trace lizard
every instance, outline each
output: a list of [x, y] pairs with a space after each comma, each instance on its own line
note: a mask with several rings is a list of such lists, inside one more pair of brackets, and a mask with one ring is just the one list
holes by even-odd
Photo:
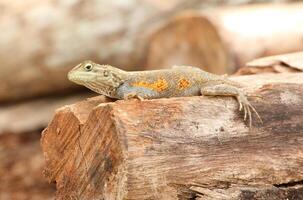
[[210, 73], [196, 67], [188, 66], [174, 66], [170, 69], [153, 70], [145, 71], [127, 71], [108, 65], [101, 65], [88, 60], [79, 64], [70, 71], [68, 73], [68, 79], [77, 84], [85, 86], [93, 91], [111, 98], [118, 99], [126, 99], [137, 98], [141, 100], [148, 99], [193, 96], [203, 95], [208, 96], [230, 96], [235, 97], [239, 105], [239, 111], [244, 111], [244, 121], [249, 120], [249, 125], [251, 128], [252, 122], [252, 113], [253, 111], [261, 122], [262, 122], [261, 118], [256, 110], [247, 99], [247, 95], [243, 92], [240, 84], [227, 78], [226, 76], [222, 76]]

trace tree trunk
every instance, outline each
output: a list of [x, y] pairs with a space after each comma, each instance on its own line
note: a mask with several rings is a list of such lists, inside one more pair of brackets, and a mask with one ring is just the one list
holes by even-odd
[[217, 8], [206, 11], [187, 11], [186, 13], [180, 14], [162, 26], [152, 35], [147, 47], [147, 54], [146, 59], [147, 65], [151, 68], [161, 68], [168, 67], [172, 65], [187, 65], [198, 66], [214, 73], [222, 74], [235, 72], [236, 69], [244, 66], [246, 62], [259, 57], [267, 56], [286, 53], [303, 50], [303, 16], [303, 3], [297, 3], [295, 4], [273, 4], [251, 5], [232, 7]]
[[[102, 96], [61, 108], [56, 113], [53, 119], [43, 133], [41, 142], [46, 162], [45, 174], [49, 181], [55, 181], [57, 185], [57, 199], [166, 199], [303, 199], [303, 134], [303, 119], [302, 115], [303, 105], [303, 73], [295, 74], [275, 74], [237, 77], [233, 79], [247, 85], [244, 89], [252, 94], [262, 95], [262, 99], [252, 98], [251, 102], [263, 119], [263, 125], [254, 118], [253, 126], [249, 128], [243, 121], [243, 113], [239, 114], [237, 102], [231, 97], [216, 98], [210, 97], [193, 97], [171, 98], [141, 101], [135, 100], [110, 102]], [[251, 84], [253, 80], [255, 85]]]

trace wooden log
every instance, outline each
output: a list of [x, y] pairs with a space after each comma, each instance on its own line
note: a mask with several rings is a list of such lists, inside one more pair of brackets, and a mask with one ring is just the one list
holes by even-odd
[[168, 67], [172, 65], [187, 65], [198, 66], [210, 72], [221, 74], [235, 72], [236, 69], [245, 66], [245, 63], [255, 58], [303, 50], [303, 26], [300, 25], [303, 23], [303, 3], [297, 3], [295, 4], [267, 4], [217, 8], [204, 11], [189, 11], [178, 15], [162, 26], [152, 35], [147, 47], [146, 62], [150, 69], [156, 67], [161, 68]]
[[56, 190], [55, 184], [49, 184], [43, 177], [44, 160], [39, 141], [41, 136], [40, 130], [35, 132], [20, 134], [1, 134], [0, 137], [0, 183], [1, 181], [0, 190], [0, 200], [25, 200], [29, 199], [34, 200], [49, 200], [54, 199]]
[[180, 0], [173, 0], [163, 4], [151, 1], [143, 1], [137, 2], [137, 0], [119, 1], [96, 0], [90, 1], [76, 1], [64, 0], [60, 1], [46, 0], [42, 1], [34, 0], [25, 1], [0, 1], [0, 7], [1, 17], [0, 30], [6, 30], [1, 32], [0, 37], [0, 102], [16, 100], [53, 93], [63, 93], [76, 86], [67, 80], [66, 75], [70, 69], [83, 60], [91, 59], [99, 63], [115, 65], [125, 69], [132, 69], [136, 66], [143, 66], [141, 59], [143, 52], [137, 49], [146, 42], [146, 35], [154, 25], [160, 22], [173, 13], [188, 7], [193, 7], [196, 1]]
[[104, 103], [104, 97], [100, 97], [63, 107], [57, 111], [53, 119], [43, 133], [41, 143], [46, 161], [45, 175], [48, 180], [57, 184], [57, 199], [166, 199], [303, 199], [303, 118], [302, 114], [303, 106], [303, 73], [291, 74], [252, 75], [233, 78], [247, 85], [246, 90], [253, 94], [261, 95], [262, 99], [253, 98], [251, 102], [257, 109], [263, 120], [262, 125], [254, 117], [253, 127], [249, 129], [243, 122], [243, 115], [238, 113], [238, 106], [235, 100], [229, 97], [218, 98], [206, 97], [195, 97], [173, 98], [141, 101], [137, 100], [126, 101], [122, 100], [110, 103]]
[[241, 68], [237, 71], [236, 75], [247, 75], [265, 73], [283, 73], [287, 72], [290, 73], [294, 73], [303, 71], [303, 52], [297, 52], [295, 53], [285, 54], [267, 57], [256, 59], [247, 63], [245, 67]]
[[29, 101], [7, 105], [0, 105], [0, 134], [13, 134], [26, 133], [31, 132], [40, 131], [46, 127], [48, 123], [51, 119], [56, 108], [61, 107], [67, 104], [71, 104], [86, 98], [94, 96], [94, 93], [87, 92], [83, 93], [65, 96], [57, 97], [47, 97], [36, 99]]

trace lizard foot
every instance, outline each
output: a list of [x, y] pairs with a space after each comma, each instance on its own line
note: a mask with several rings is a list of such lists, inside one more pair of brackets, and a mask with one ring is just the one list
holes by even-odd
[[249, 121], [249, 127], [253, 126], [252, 125], [252, 118], [251, 109], [254, 112], [262, 124], [263, 122], [260, 116], [256, 110], [250, 103], [244, 95], [240, 94], [237, 96], [236, 97], [239, 104], [239, 111], [244, 110], [244, 121], [246, 121], [248, 115]]
[[126, 100], [132, 99], [135, 98], [140, 100], [141, 101], [145, 99], [137, 93], [135, 92], [131, 92], [126, 94], [125, 94], [123, 98]]

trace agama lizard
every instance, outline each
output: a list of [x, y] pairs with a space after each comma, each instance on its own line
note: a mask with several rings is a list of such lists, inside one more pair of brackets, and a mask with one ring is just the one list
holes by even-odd
[[239, 104], [239, 111], [244, 110], [244, 122], [248, 118], [250, 127], [252, 123], [251, 109], [261, 121], [261, 119], [254, 107], [250, 104], [239, 83], [230, 80], [223, 76], [212, 74], [195, 67], [185, 66], [175, 66], [169, 69], [146, 71], [125, 71], [109, 65], [100, 65], [90, 61], [84, 61], [71, 70], [68, 74], [68, 79], [71, 81], [84, 86], [98, 93], [114, 99], [124, 99], [137, 98], [141, 100], [146, 99], [150, 99], [187, 96], [207, 95], [212, 96], [232, 96], [236, 98]]

